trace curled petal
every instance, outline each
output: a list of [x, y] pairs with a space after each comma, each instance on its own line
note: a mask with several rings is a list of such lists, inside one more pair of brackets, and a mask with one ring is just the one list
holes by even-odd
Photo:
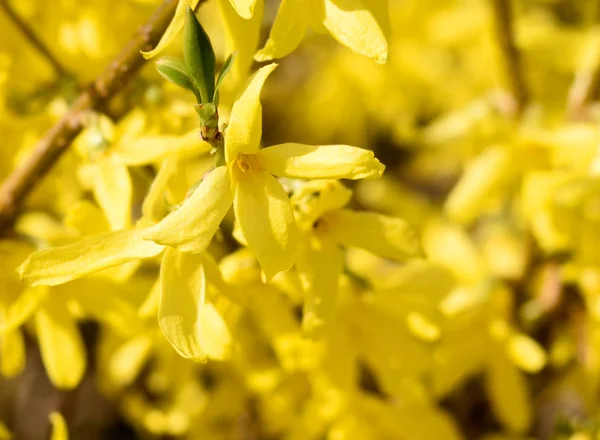
[[309, 21], [309, 16], [310, 8], [306, 8], [306, 4], [297, 0], [282, 0], [265, 47], [256, 53], [255, 59], [260, 62], [284, 57], [294, 51], [301, 42], [304, 37]]
[[224, 29], [227, 55], [237, 51], [237, 56], [233, 64], [231, 73], [233, 78], [233, 82], [236, 86], [247, 79], [249, 70], [254, 60], [253, 57], [258, 47], [262, 22], [264, 6], [264, 0], [257, 0], [254, 7], [252, 18], [248, 19], [242, 18], [235, 10], [230, 0], [219, 0], [219, 6], [224, 25]]
[[150, 59], [162, 52], [177, 36], [182, 29], [185, 21], [187, 7], [190, 6], [193, 10], [197, 5], [200, 0], [179, 0], [174, 17], [155, 48], [147, 52], [142, 51], [142, 54], [145, 59]]
[[135, 260], [154, 257], [162, 252], [163, 247], [142, 238], [145, 231], [140, 229], [110, 232], [87, 237], [69, 245], [43, 250], [31, 254], [18, 270], [22, 278], [32, 286], [43, 285], [58, 285], [104, 269]]
[[181, 356], [196, 361], [204, 361], [207, 357], [215, 359], [223, 359], [229, 354], [231, 339], [229, 332], [222, 318], [212, 305], [204, 303], [206, 284], [202, 255], [194, 255], [182, 253], [174, 249], [168, 248], [165, 253], [161, 267], [161, 294], [159, 308], [159, 324], [163, 334]]
[[313, 146], [293, 143], [287, 143], [266, 148], [259, 152], [262, 164], [272, 174], [282, 177], [306, 179], [338, 179], [342, 178], [349, 179], [376, 178], [381, 176], [385, 168], [374, 156], [372, 151], [344, 145]]
[[287, 195], [280, 183], [272, 176], [264, 171], [260, 172], [249, 171], [237, 182], [234, 204], [235, 213], [243, 234], [249, 246], [269, 280], [279, 272], [290, 268], [295, 262], [298, 244], [298, 235], [291, 204]]
[[167, 216], [160, 222], [148, 229], [145, 238], [160, 244], [174, 247], [183, 252], [197, 253], [205, 250], [218, 228], [223, 218], [231, 206], [233, 197], [227, 167], [223, 166], [217, 168], [208, 175], [201, 183], [188, 200], [185, 201], [181, 207]]
[[230, 0], [231, 4], [238, 14], [243, 18], [247, 20], [252, 18], [257, 0]]

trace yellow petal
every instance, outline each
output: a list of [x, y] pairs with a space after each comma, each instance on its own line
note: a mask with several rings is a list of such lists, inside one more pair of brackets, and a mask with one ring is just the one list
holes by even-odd
[[377, 63], [386, 63], [388, 55], [388, 45], [383, 31], [372, 12], [365, 6], [366, 2], [362, 0], [324, 0], [324, 9], [325, 17], [323, 22], [325, 26], [336, 40], [358, 53], [375, 59]]
[[146, 114], [142, 108], [138, 107], [132, 110], [122, 119], [118, 123], [114, 137], [117, 145], [114, 145], [113, 149], [119, 149], [122, 142], [127, 143], [143, 134], [144, 130], [147, 128], [146, 126], [148, 118]]
[[495, 353], [490, 361], [486, 375], [484, 384], [494, 413], [500, 422], [510, 431], [518, 433], [523, 433], [527, 431], [531, 423], [532, 415], [532, 403], [526, 380], [523, 376], [506, 358], [499, 353]]
[[150, 290], [147, 297], [144, 301], [140, 306], [138, 310], [138, 316], [142, 318], [147, 318], [155, 316], [157, 313], [160, 300], [160, 278], [158, 278]]
[[[59, 222], [46, 213], [34, 212], [29, 211], [23, 214], [16, 222], [14, 230], [21, 235], [34, 238], [38, 242], [46, 244], [59, 245], [72, 242], [74, 240], [80, 238], [80, 234], [75, 231], [66, 228]], [[104, 217], [103, 213], [100, 217]]]
[[515, 334], [510, 337], [507, 343], [507, 354], [508, 356], [516, 366], [527, 372], [532, 373], [538, 372], [546, 365], [547, 359], [546, 353], [540, 345], [534, 340], [523, 334]]
[[159, 324], [162, 332], [178, 353], [185, 358], [197, 361], [204, 361], [206, 357], [218, 359], [222, 359], [228, 355], [231, 342], [229, 333], [225, 324], [215, 308], [209, 304], [204, 304], [205, 290], [206, 286], [202, 256], [182, 253], [169, 247], [165, 253], [161, 267], [161, 293], [159, 309]]
[[318, 338], [323, 337], [333, 324], [333, 316], [336, 308], [339, 277], [343, 271], [343, 253], [337, 244], [327, 240], [321, 241], [314, 240], [310, 247], [304, 251], [298, 262], [297, 268], [305, 293], [303, 321], [303, 329], [309, 336]]
[[349, 210], [338, 210], [324, 216], [323, 220], [325, 229], [336, 241], [345, 246], [365, 249], [377, 255], [387, 258], [402, 260], [407, 258], [420, 256], [422, 252], [420, 241], [416, 231], [406, 222], [399, 218], [391, 217], [369, 212], [357, 212]]
[[248, 19], [252, 18], [255, 6], [257, 0], [230, 0], [231, 4], [239, 15], [244, 19]]
[[427, 224], [422, 238], [424, 250], [429, 260], [450, 270], [460, 280], [469, 283], [475, 283], [488, 273], [484, 265], [476, 247], [471, 238], [464, 229], [449, 223], [438, 221], [432, 221]]
[[264, 0], [258, 0], [255, 2], [254, 11], [251, 18], [247, 20], [240, 17], [229, 0], [219, 0], [219, 6], [225, 27], [226, 53], [227, 57], [230, 53], [237, 52], [237, 56], [232, 69], [231, 74], [234, 84], [239, 84], [247, 79], [248, 72], [254, 60], [253, 57], [258, 47], [262, 22], [264, 6]]
[[115, 285], [109, 281], [94, 279], [81, 279], [53, 289], [61, 293], [65, 293], [64, 297], [68, 296], [75, 299], [86, 315], [105, 325], [123, 337], [130, 337], [139, 332], [143, 329], [143, 325], [138, 315], [137, 310], [129, 300], [121, 294], [124, 292], [115, 289]]
[[160, 162], [166, 158], [172, 156], [176, 156], [181, 159], [193, 157], [210, 152], [211, 146], [200, 138], [196, 128], [181, 136], [151, 136], [141, 137], [126, 143], [120, 144], [114, 152], [125, 165], [136, 166]]
[[250, 80], [241, 96], [233, 105], [230, 118], [227, 129], [225, 133], [225, 149], [226, 159], [228, 163], [234, 161], [240, 153], [253, 154], [258, 151], [262, 134], [262, 107], [260, 103], [260, 94], [263, 86], [270, 73], [278, 66], [275, 64], [270, 64], [259, 69]]
[[62, 415], [58, 412], [52, 412], [49, 417], [52, 427], [52, 432], [50, 440], [68, 440], [69, 438], [67, 425]]
[[33, 253], [28, 258], [18, 269], [22, 278], [32, 286], [61, 284], [101, 270], [135, 260], [154, 257], [163, 251], [163, 247], [152, 242], [142, 239], [142, 235], [147, 232], [141, 229], [110, 232], [88, 237], [74, 243], [64, 246], [44, 250]]
[[167, 205], [165, 201], [166, 192], [169, 181], [173, 175], [178, 169], [178, 159], [174, 158], [170, 158], [163, 161], [157, 174], [150, 187], [142, 205], [142, 214], [144, 218], [150, 220], [153, 224], [161, 220], [167, 213]]
[[309, 20], [308, 16], [310, 9], [305, 2], [294, 0], [282, 0], [276, 17], [270, 32], [269, 38], [264, 48], [256, 53], [255, 58], [258, 62], [271, 60], [275, 58], [281, 58], [293, 52], [298, 46], [304, 37]]
[[[4, 377], [12, 377], [20, 373], [25, 366], [25, 345], [22, 333], [19, 329], [10, 329], [0, 334], [0, 374]], [[0, 317], [3, 323], [6, 315], [6, 310], [2, 307], [0, 310]]]
[[105, 214], [113, 230], [123, 229], [129, 226], [131, 221], [132, 185], [130, 176], [127, 167], [113, 156], [110, 156], [99, 160], [94, 174], [93, 187], [94, 196]]
[[23, 291], [19, 297], [12, 303], [4, 315], [0, 325], [0, 331], [3, 332], [15, 330], [22, 325], [32, 316], [40, 302], [47, 293], [47, 287], [43, 286], [29, 288]]
[[4, 424], [4, 423], [0, 421], [0, 440], [12, 440], [12, 435], [8, 429]]
[[508, 179], [514, 172], [514, 160], [512, 152], [504, 147], [494, 147], [488, 149], [473, 161], [449, 195], [444, 208], [450, 219], [467, 225], [475, 221], [493, 198], [498, 196], [498, 191], [507, 184]]
[[186, 14], [186, 9], [189, 5], [193, 10], [197, 5], [200, 0], [179, 0], [175, 14], [171, 22], [155, 48], [149, 51], [141, 52], [145, 59], [150, 59], [157, 55], [165, 49], [178, 34], [180, 32], [184, 25]]
[[285, 191], [278, 181], [268, 173], [251, 171], [244, 174], [241, 180], [237, 183], [234, 204], [235, 214], [243, 234], [251, 250], [259, 262], [268, 279], [270, 279], [279, 272], [290, 268], [295, 263], [298, 241], [297, 232], [292, 209], [289, 199]]
[[82, 200], [77, 202], [67, 213], [64, 220], [64, 224], [67, 226], [75, 229], [83, 235], [93, 235], [103, 233], [109, 231], [110, 227], [104, 214], [96, 205], [91, 202], [86, 200]]
[[288, 143], [265, 148], [259, 152], [261, 162], [266, 169], [273, 174], [282, 177], [305, 179], [338, 179], [342, 178], [349, 179], [377, 178], [381, 176], [385, 168], [374, 156], [372, 151], [344, 145], [313, 146], [293, 143]]
[[146, 333], [138, 336], [127, 341], [115, 350], [108, 362], [108, 372], [113, 383], [119, 386], [125, 386], [130, 384], [138, 375], [145, 364], [151, 352], [154, 340], [151, 333]]
[[173, 212], [156, 225], [148, 229], [145, 238], [160, 244], [174, 247], [183, 252], [197, 253], [206, 249], [225, 215], [231, 206], [233, 197], [227, 167], [223, 166], [217, 168], [208, 174], [190, 197], [183, 204], [180, 208]]
[[37, 334], [42, 358], [47, 374], [51, 381], [57, 388], [66, 389], [71, 389], [78, 385], [83, 376], [86, 366], [86, 352], [76, 323], [67, 309], [66, 304], [58, 299], [46, 301], [36, 314], [35, 318]]

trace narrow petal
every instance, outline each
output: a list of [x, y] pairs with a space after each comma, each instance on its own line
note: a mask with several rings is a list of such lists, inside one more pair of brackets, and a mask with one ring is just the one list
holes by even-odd
[[323, 219], [326, 230], [336, 241], [345, 246], [365, 249], [385, 258], [404, 260], [408, 258], [420, 256], [422, 252], [420, 241], [416, 231], [405, 221], [401, 219], [368, 212], [357, 212], [349, 210], [339, 210], [326, 215]]
[[112, 382], [121, 387], [131, 384], [139, 374], [151, 353], [154, 341], [153, 332], [147, 332], [128, 340], [115, 350], [110, 357], [107, 363], [107, 368]]
[[123, 292], [116, 289], [114, 283], [100, 279], [81, 279], [56, 288], [65, 297], [70, 297], [75, 299], [86, 315], [105, 325], [118, 334], [124, 337], [130, 337], [140, 332], [143, 328], [143, 324], [138, 315], [138, 311], [128, 299], [122, 295]]
[[325, 335], [331, 327], [336, 306], [339, 277], [343, 270], [343, 252], [337, 244], [328, 240], [321, 241], [313, 240], [314, 242], [302, 255], [297, 264], [297, 268], [305, 293], [303, 321], [303, 329], [309, 336], [319, 338]]
[[148, 117], [142, 108], [138, 107], [133, 109], [122, 118], [115, 127], [114, 138], [118, 144], [113, 146], [113, 149], [118, 149], [121, 147], [120, 143], [127, 143], [141, 136], [147, 128]]
[[157, 315], [160, 299], [160, 278], [158, 278], [150, 290], [146, 298], [143, 302], [138, 309], [138, 316], [142, 318], [148, 318]]
[[0, 326], [0, 332], [13, 331], [25, 323], [33, 314], [47, 292], [47, 287], [43, 286], [29, 288], [23, 291], [15, 301], [10, 305], [2, 319]]
[[109, 231], [110, 227], [104, 214], [100, 208], [90, 201], [82, 200], [72, 206], [66, 214], [64, 221], [65, 225], [76, 230], [85, 236], [99, 234]]
[[353, 179], [376, 178], [381, 176], [385, 168], [374, 156], [372, 151], [344, 145], [313, 146], [293, 143], [287, 143], [266, 148], [259, 152], [263, 166], [272, 174], [282, 177], [305, 179]]
[[94, 174], [93, 187], [94, 196], [105, 214], [113, 230], [123, 229], [129, 226], [131, 222], [132, 184], [128, 169], [124, 164], [113, 156], [109, 156], [98, 161], [96, 171]]
[[178, 171], [178, 159], [174, 158], [169, 158], [162, 163], [158, 172], [149, 189], [148, 193], [145, 198], [142, 205], [142, 214], [144, 218], [149, 220], [153, 223], [160, 221], [167, 213], [167, 206], [165, 202], [165, 195], [169, 181], [173, 175]]
[[132, 166], [136, 166], [155, 163], [159, 162], [170, 156], [177, 156], [182, 159], [196, 156], [210, 152], [211, 146], [200, 138], [197, 129], [194, 129], [181, 136], [150, 136], [140, 137], [129, 142], [120, 144], [115, 153], [124, 164]]
[[239, 15], [246, 20], [252, 18], [255, 6], [257, 0], [230, 0], [231, 4]]
[[291, 204], [285, 191], [279, 182], [268, 173], [251, 171], [245, 174], [237, 184], [234, 204], [235, 214], [243, 234], [250, 248], [258, 260], [268, 279], [270, 279], [279, 272], [288, 269], [294, 264], [297, 252], [298, 236]]
[[185, 358], [197, 361], [204, 361], [207, 357], [211, 358], [222, 359], [228, 354], [231, 342], [230, 336], [226, 326], [214, 308], [208, 304], [204, 304], [204, 300], [206, 285], [202, 256], [182, 253], [169, 247], [165, 253], [161, 267], [161, 294], [159, 308], [159, 324], [162, 332], [178, 353]]
[[68, 430], [66, 422], [62, 415], [58, 412], [55, 411], [50, 414], [49, 418], [52, 426], [52, 432], [50, 440], [68, 440], [69, 438]]
[[532, 419], [532, 401], [527, 381], [514, 365], [510, 363], [506, 357], [494, 351], [490, 358], [488, 369], [484, 377], [484, 386], [489, 399], [492, 411], [502, 425], [511, 432], [520, 433], [526, 432], [530, 427]]
[[244, 85], [241, 82], [246, 80], [253, 61], [254, 54], [258, 48], [264, 8], [264, 0], [257, 0], [254, 7], [254, 11], [251, 19], [245, 19], [239, 16], [229, 0], [219, 0], [219, 5], [224, 24], [224, 28], [226, 47], [226, 56], [237, 51], [237, 57], [232, 67], [231, 76], [235, 85]]
[[[12, 377], [20, 373], [25, 366], [25, 343], [20, 329], [13, 329], [15, 328], [2, 332], [0, 335], [0, 374], [4, 377]], [[3, 306], [0, 310], [0, 319], [4, 322], [6, 315], [6, 311]]]
[[66, 389], [71, 389], [78, 385], [82, 378], [86, 367], [86, 354], [83, 342], [75, 321], [68, 311], [65, 303], [60, 300], [47, 300], [36, 314], [36, 330], [43, 362], [47, 373], [51, 381], [57, 388]]
[[[511, 183], [511, 179], [516, 175], [516, 159], [512, 150], [504, 147], [490, 147], [473, 160], [446, 199], [444, 210], [450, 219], [465, 225], [470, 225], [483, 214], [490, 204], [494, 202]], [[536, 198], [540, 197], [536, 193]]]
[[260, 62], [284, 57], [294, 51], [298, 46], [304, 37], [309, 21], [308, 15], [310, 10], [306, 3], [296, 0], [282, 0], [276, 17], [270, 32], [269, 38], [264, 48], [256, 53], [255, 59]]
[[228, 163], [234, 161], [240, 153], [253, 154], [258, 151], [262, 134], [262, 107], [260, 103], [260, 94], [263, 86], [270, 73], [278, 66], [275, 64], [270, 64], [259, 69], [250, 80], [241, 96], [233, 105], [229, 122], [225, 135], [225, 147], [226, 159]]
[[154, 49], [145, 52], [141, 52], [145, 59], [150, 59], [162, 52], [175, 38], [183, 28], [185, 20], [187, 5], [194, 9], [200, 1], [198, 0], [179, 0], [179, 2], [174, 16], [171, 22], [165, 31], [159, 42]]
[[156, 225], [148, 229], [145, 238], [160, 244], [174, 247], [183, 252], [197, 253], [205, 250], [218, 228], [223, 218], [231, 206], [233, 197], [227, 167], [223, 166], [215, 169], [204, 179], [188, 200], [186, 200], [180, 208], [173, 212]]
[[388, 52], [388, 45], [383, 31], [376, 19], [372, 11], [365, 6], [366, 2], [362, 0], [324, 0], [324, 7], [325, 17], [323, 23], [335, 39], [355, 52], [375, 59], [376, 62], [383, 63], [387, 62]]
[[146, 232], [141, 229], [133, 229], [106, 233], [88, 237], [68, 245], [39, 251], [32, 254], [27, 259], [18, 269], [22, 279], [33, 286], [44, 285], [58, 285], [104, 269], [139, 259], [154, 257], [162, 252], [163, 247], [141, 238]]

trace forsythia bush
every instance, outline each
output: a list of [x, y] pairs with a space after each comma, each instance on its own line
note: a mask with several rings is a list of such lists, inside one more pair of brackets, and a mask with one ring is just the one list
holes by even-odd
[[[29, 196], [0, 241], [0, 439], [149, 438], [272, 440], [600, 439], [600, 111], [594, 100], [600, 56], [600, 3], [590, 0], [513, 0], [461, 0], [179, 0], [174, 16], [155, 48], [142, 47], [149, 65], [110, 104], [82, 114], [86, 126]], [[161, 1], [157, 0], [1, 0], [0, 5], [0, 179], [13, 173], [69, 108], [83, 85], [95, 79]]]

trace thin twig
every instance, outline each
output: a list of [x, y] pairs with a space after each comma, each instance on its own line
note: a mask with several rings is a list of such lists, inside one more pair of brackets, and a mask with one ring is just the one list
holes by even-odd
[[8, 16], [13, 23], [17, 26], [22, 33], [31, 44], [51, 65], [59, 77], [70, 77], [71, 75], [69, 71], [65, 68], [62, 65], [45, 44], [37, 35], [33, 30], [16, 12], [9, 2], [9, 0], [0, 0], [0, 6]]
[[40, 141], [33, 151], [6, 179], [0, 187], [0, 231], [10, 225], [18, 213], [25, 198], [31, 191], [39, 180], [49, 171], [83, 128], [83, 117], [89, 110], [98, 108], [120, 91], [145, 62], [139, 50], [150, 50], [158, 41], [173, 17], [178, 0], [165, 0], [146, 24], [140, 27], [133, 38], [120, 53], [86, 90], [79, 95], [68, 112]]
[[529, 98], [528, 92], [523, 72], [523, 68], [519, 51], [516, 46], [515, 39], [513, 13], [511, 0], [491, 0], [494, 9], [496, 32], [498, 42], [503, 55], [511, 90], [515, 100], [517, 113], [520, 114], [523, 110]]

